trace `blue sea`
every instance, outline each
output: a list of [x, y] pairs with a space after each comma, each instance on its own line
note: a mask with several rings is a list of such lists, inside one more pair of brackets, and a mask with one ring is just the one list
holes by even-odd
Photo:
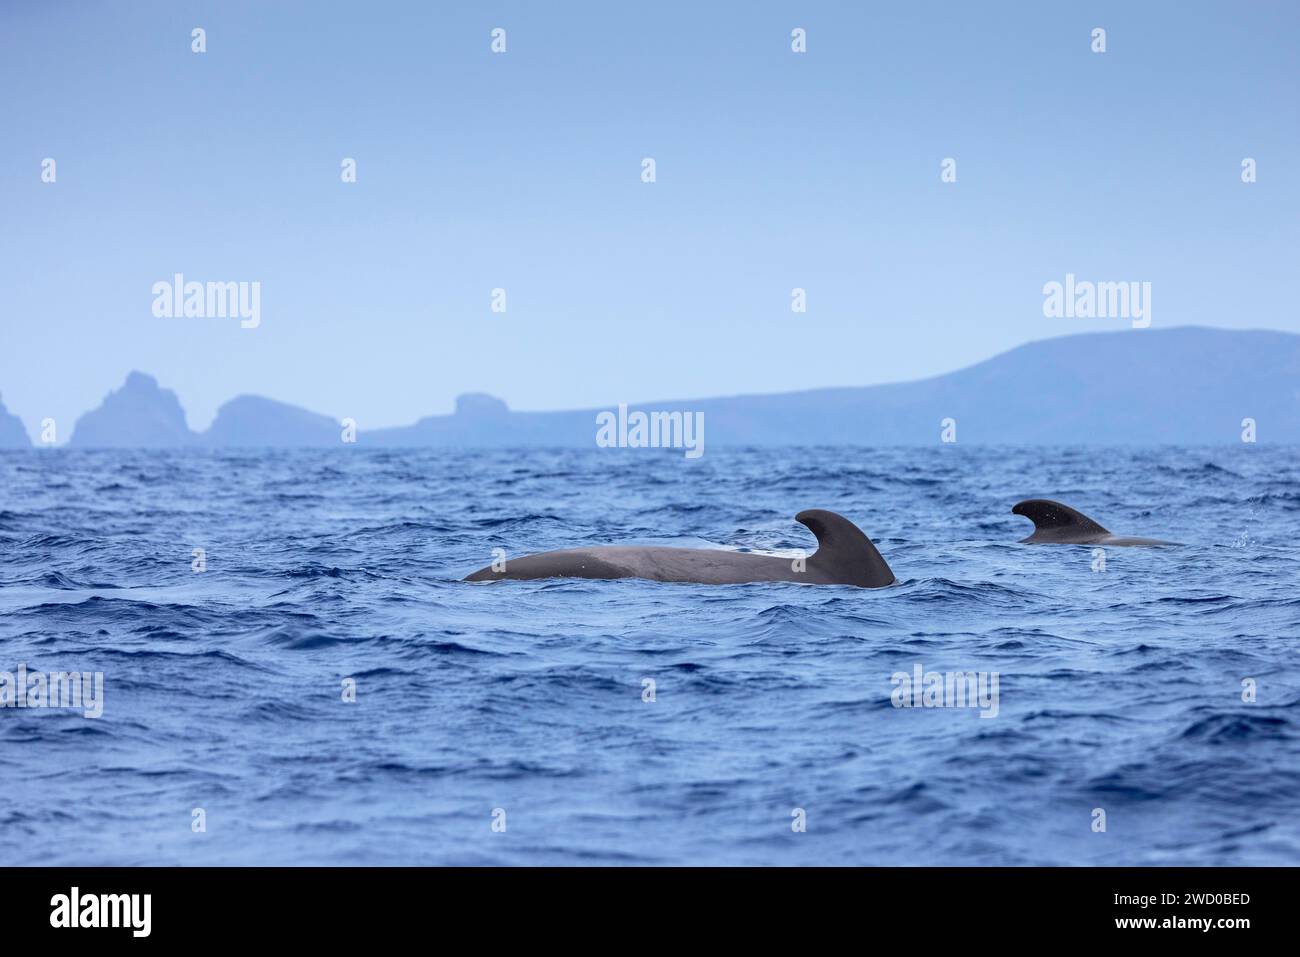
[[[1249, 446], [1195, 449], [972, 448], [956, 447], [712, 449], [695, 461], [669, 450], [39, 451], [0, 454], [0, 670], [103, 672], [103, 716], [58, 708], [0, 709], [0, 865], [506, 864], [1249, 865], [1300, 863], [1300, 460], [1295, 449]], [[873, 537], [899, 581], [881, 590], [774, 583], [730, 586], [575, 580], [463, 584], [501, 548], [509, 556], [579, 544], [648, 543], [792, 553], [816, 544], [792, 516], [808, 506], [840, 511]], [[1091, 546], [1017, 545], [1032, 527], [1009, 508], [1024, 497], [1058, 498], [1118, 532], [1175, 540], [1178, 548], [1106, 550], [1102, 569]], [[924, 672], [997, 673], [997, 715], [968, 707], [894, 707], [894, 674]]]

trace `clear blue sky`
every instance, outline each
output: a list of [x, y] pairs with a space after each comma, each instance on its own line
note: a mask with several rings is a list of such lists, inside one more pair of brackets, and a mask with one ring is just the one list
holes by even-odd
[[[257, 392], [376, 428], [448, 410], [458, 392], [488, 390], [521, 410], [872, 383], [942, 373], [1035, 338], [1123, 326], [1118, 320], [1045, 319], [1042, 284], [1065, 278], [1151, 281], [1153, 327], [1191, 324], [1300, 330], [1295, 293], [1300, 250], [1300, 3], [557, 3], [27, 2], [0, 3], [0, 394], [31, 430], [52, 415], [66, 440], [74, 419], [137, 368], [177, 391], [194, 427], [205, 427], [225, 399]], [[245, 331], [233, 320], [155, 319], [150, 286], [179, 271], [189, 279], [261, 282], [261, 327]], [[790, 289], [807, 288], [808, 313], [790, 312]], [[359, 182], [340, 182], [342, 157], [357, 158]], [[489, 31], [507, 29], [508, 53], [491, 54]], [[791, 28], [807, 29], [808, 53], [790, 52]], [[491, 288], [507, 289], [508, 312], [489, 311]], [[640, 159], [656, 158], [658, 182], [640, 182]], [[208, 53], [191, 53], [190, 30], [206, 28]], [[1242, 184], [1240, 161], [1257, 159], [1259, 182]], [[942, 158], [956, 158], [958, 182], [940, 183]], [[1107, 29], [1107, 53], [1090, 52], [1090, 30]], [[42, 158], [57, 160], [57, 184], [40, 182]]]

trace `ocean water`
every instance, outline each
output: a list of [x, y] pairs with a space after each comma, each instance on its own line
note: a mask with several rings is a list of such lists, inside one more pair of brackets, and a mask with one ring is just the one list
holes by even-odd
[[[921, 449], [817, 448], [710, 450], [698, 461], [662, 450], [512, 451], [0, 452], [0, 670], [103, 672], [103, 716], [91, 719], [72, 709], [0, 708], [0, 864], [1300, 864], [1300, 459], [1293, 448], [986, 449], [952, 446]], [[881, 591], [771, 583], [722, 587], [624, 581], [458, 582], [494, 557], [581, 544], [636, 542], [788, 552], [815, 545], [792, 515], [809, 506], [840, 511], [871, 535], [900, 581]], [[1118, 532], [1178, 540], [1174, 549], [1108, 549], [1099, 571], [1091, 547], [1017, 545], [1031, 527], [1009, 508], [1022, 497], [1057, 497]], [[998, 674], [997, 709], [893, 706], [894, 674], [924, 670]]]

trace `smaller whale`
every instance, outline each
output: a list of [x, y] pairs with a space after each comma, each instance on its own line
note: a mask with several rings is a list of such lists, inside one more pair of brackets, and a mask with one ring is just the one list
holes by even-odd
[[1115, 535], [1099, 524], [1076, 510], [1055, 501], [1040, 499], [1023, 500], [1012, 507], [1012, 513], [1025, 516], [1035, 524], [1034, 532], [1020, 542], [1027, 543], [1093, 544], [1116, 546], [1159, 546], [1176, 544], [1171, 542], [1154, 539]]
[[869, 538], [848, 519], [820, 508], [801, 511], [795, 518], [817, 536], [818, 551], [803, 560], [725, 550], [655, 546], [611, 546], [557, 550], [507, 560], [500, 569], [490, 565], [471, 574], [464, 581], [524, 580], [561, 577], [596, 579], [640, 578], [664, 582], [685, 582], [707, 584], [734, 584], [767, 581], [849, 585], [871, 588], [885, 587], [895, 581], [894, 575]]

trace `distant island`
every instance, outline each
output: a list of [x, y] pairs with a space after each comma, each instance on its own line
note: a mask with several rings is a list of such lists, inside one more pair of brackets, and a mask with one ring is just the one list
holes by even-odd
[[22, 422], [18, 417], [8, 412], [4, 404], [2, 395], [0, 395], [0, 449], [7, 448], [21, 448], [30, 446], [30, 440]]
[[[961, 444], [1217, 444], [1241, 442], [1245, 419], [1251, 419], [1259, 442], [1300, 443], [1300, 334], [1183, 327], [1079, 334], [1026, 344], [959, 371], [912, 382], [718, 398], [627, 403], [634, 410], [703, 415], [707, 447], [746, 445], [918, 445], [939, 443], [945, 427]], [[335, 418], [259, 396], [244, 395], [224, 403], [208, 431], [191, 432], [177, 396], [148, 375], [135, 371], [96, 408], [79, 417], [68, 444], [74, 448], [353, 447], [344, 440], [346, 425]], [[615, 410], [625, 397], [613, 397], [606, 408], [548, 412], [514, 412], [500, 399], [484, 394], [461, 395], [452, 414], [430, 416], [404, 427], [354, 431], [356, 445], [382, 447], [596, 447], [597, 415]], [[31, 447], [23, 424], [0, 403], [0, 448]]]

